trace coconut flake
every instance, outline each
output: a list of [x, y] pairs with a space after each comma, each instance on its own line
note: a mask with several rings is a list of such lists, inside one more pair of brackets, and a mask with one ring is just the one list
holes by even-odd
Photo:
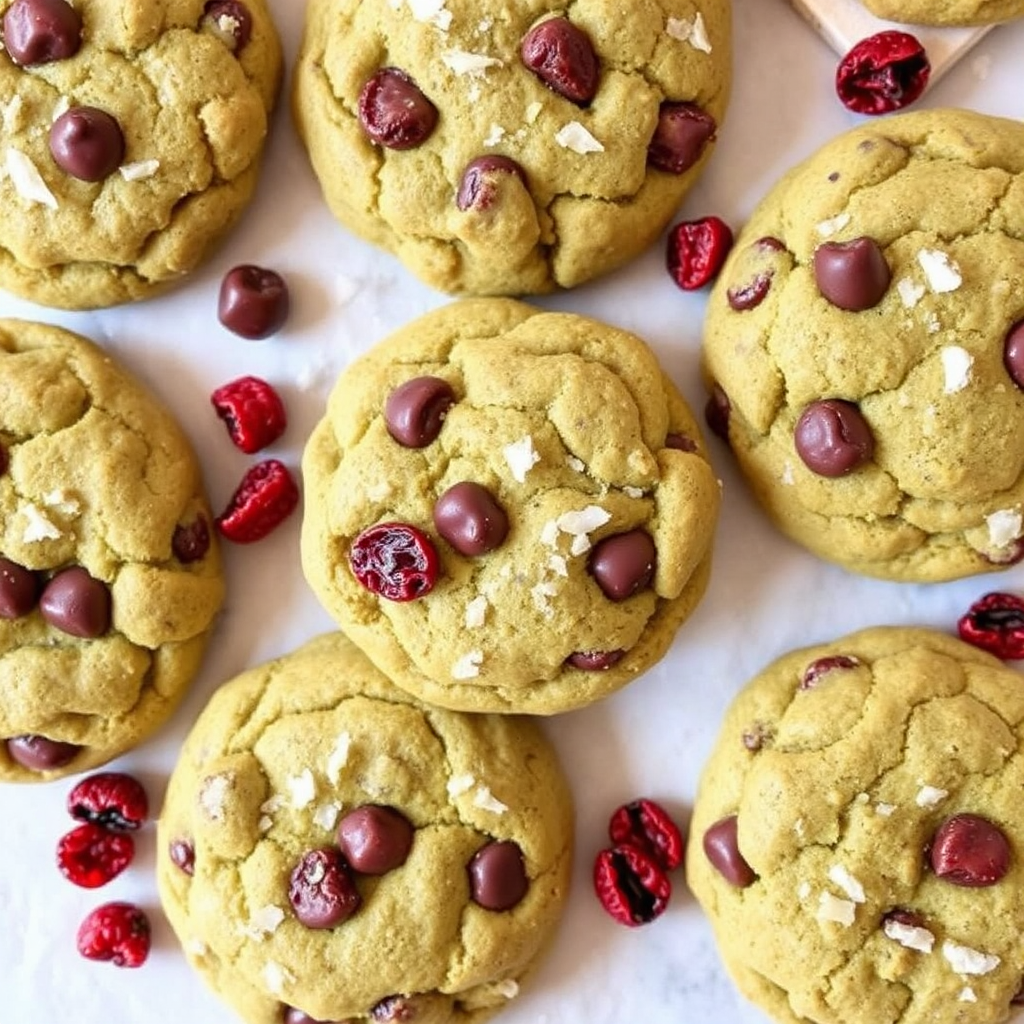
[[15, 94], [6, 104], [4, 104], [0, 113], [3, 128], [6, 132], [13, 133], [18, 130], [21, 126], [24, 109], [23, 99], [19, 94]]
[[560, 531], [576, 536], [584, 536], [592, 532], [610, 521], [611, 515], [602, 506], [590, 505], [583, 509], [566, 512], [559, 516], [557, 520], [557, 525]]
[[923, 270], [929, 287], [935, 293], [946, 293], [954, 291], [962, 285], [962, 276], [958, 266], [944, 251], [931, 249], [923, 249], [917, 253], [917, 261]]
[[326, 769], [326, 776], [333, 785], [337, 785], [342, 771], [348, 763], [351, 745], [351, 736], [346, 730], [338, 735], [333, 749], [327, 758]]
[[488, 606], [488, 600], [485, 595], [481, 594], [467, 603], [464, 618], [465, 626], [470, 629], [482, 627], [485, 623]]
[[526, 474], [540, 461], [540, 456], [533, 447], [533, 440], [529, 434], [516, 441], [503, 447], [503, 454], [515, 480], [519, 483], [525, 483]]
[[496, 123], [492, 123], [488, 134], [485, 138], [482, 143], [484, 147], [494, 147], [498, 145], [506, 135], [506, 129], [502, 126]]
[[891, 918], [884, 921], [883, 926], [883, 932], [890, 939], [909, 949], [924, 953], [931, 953], [936, 936], [930, 931], [922, 927], [906, 924]]
[[549, 600], [558, 595], [558, 587], [551, 581], [542, 580], [532, 587], [530, 592], [535, 608], [547, 618], [552, 618], [554, 613]]
[[627, 485], [623, 487], [623, 493], [630, 498], [638, 499], [643, 498], [645, 493], [643, 489]]
[[526, 106], [524, 117], [527, 124], [531, 125], [535, 123], [543, 108], [542, 103], [535, 101]]
[[474, 806], [501, 815], [508, 811], [508, 806], [501, 801], [494, 797], [490, 790], [486, 785], [480, 784], [477, 788], [473, 800]]
[[61, 489], [55, 489], [44, 496], [43, 501], [47, 506], [55, 509], [65, 515], [70, 516], [76, 516], [80, 514], [81, 506], [79, 501]]
[[800, 883], [797, 888], [797, 896], [802, 901], [807, 899], [810, 895], [812, 891], [811, 885], [805, 880]]
[[915, 801], [918, 806], [924, 808], [931, 808], [936, 806], [944, 800], [948, 795], [948, 791], [928, 785], [922, 785], [915, 798]]
[[590, 550], [592, 546], [588, 536], [584, 534], [580, 534], [573, 537], [570, 547], [570, 554], [575, 557], [580, 556]]
[[705, 53], [711, 53], [712, 49], [707, 33], [706, 26], [702, 14], [698, 12], [692, 20], [668, 17], [665, 31], [672, 38], [682, 42], [687, 42], [694, 48]]
[[562, 556], [557, 554], [553, 554], [548, 558], [547, 568], [556, 575], [562, 577], [568, 577], [568, 573], [567, 560]]
[[568, 455], [566, 459], [566, 463], [569, 468], [578, 473], [584, 473], [586, 469], [586, 464], [580, 459], [572, 455]]
[[855, 903], [866, 903], [866, 896], [862, 884], [842, 865], [836, 864], [828, 869], [828, 878], [841, 889]]
[[248, 924], [243, 928], [243, 933], [256, 941], [262, 941], [269, 935], [273, 934], [284, 919], [285, 915], [281, 908], [273, 904], [269, 904], [253, 912], [250, 917]]
[[450, 797], [454, 798], [470, 790], [474, 786], [476, 781], [474, 775], [467, 773], [455, 775], [450, 777], [447, 783], [446, 788], [447, 792]]
[[1010, 509], [997, 511], [985, 517], [991, 545], [996, 548], [1002, 548], [1006, 547], [1018, 539], [1024, 529], [1024, 518], [1020, 510]]
[[22, 502], [19, 506], [19, 512], [25, 517], [26, 525], [22, 535], [22, 540], [25, 544], [59, 539], [62, 535], [60, 530], [33, 502]]
[[962, 1002], [970, 1002], [972, 1003], [977, 1002], [977, 997], [973, 989], [969, 986], [965, 986], [961, 991], [958, 998]]
[[562, 147], [581, 155], [605, 151], [603, 146], [579, 121], [571, 121], [562, 127], [555, 135], [555, 141]]
[[518, 995], [520, 988], [518, 983], [513, 979], [504, 979], [496, 984], [496, 989], [499, 994], [509, 1000], [514, 999]]
[[994, 970], [1001, 963], [1001, 959], [997, 955], [984, 953], [945, 939], [942, 945], [942, 954], [956, 973], [963, 975], [984, 975]]
[[905, 309], [914, 309], [924, 296], [926, 292], [926, 288], [922, 285], [915, 282], [909, 278], [901, 278], [896, 285], [897, 292]]
[[365, 490], [366, 498], [372, 503], [384, 503], [393, 493], [393, 488], [391, 483], [386, 480], [380, 480], [367, 486]]
[[446, 31], [450, 28], [453, 17], [452, 13], [446, 9], [446, 0], [407, 0], [408, 6], [414, 18], [420, 22], [432, 24], [441, 30]]
[[469, 652], [455, 662], [451, 670], [452, 678], [458, 680], [474, 678], [479, 675], [479, 667], [483, 660], [483, 652], [479, 650], [474, 650]]
[[148, 159], [124, 164], [119, 167], [119, 171], [123, 179], [128, 182], [140, 181], [153, 177], [159, 171], [160, 161], [156, 159]]
[[787, 459], [783, 466], [782, 472], [780, 476], [780, 482], [786, 486], [793, 486], [795, 483], [795, 477], [792, 463]]
[[959, 346], [948, 346], [943, 348], [940, 354], [944, 370], [945, 380], [944, 390], [946, 394], [952, 394], [965, 389], [971, 379], [971, 370], [974, 360], [972, 355], [966, 350]]
[[830, 237], [840, 231], [850, 223], [851, 219], [851, 215], [846, 212], [842, 212], [831, 218], [819, 222], [816, 226], [816, 230], [819, 235], [824, 238]]
[[296, 980], [294, 975], [275, 961], [269, 961], [264, 965], [263, 978], [268, 990], [272, 995], [280, 997], [284, 995], [284, 984], [294, 984]]
[[542, 527], [540, 535], [540, 542], [544, 545], [553, 549], [557, 548], [559, 533], [558, 524], [556, 520], [547, 520]]
[[342, 808], [341, 804], [333, 801], [320, 804], [316, 809], [313, 815], [313, 823], [326, 831], [333, 831]]
[[231, 775], [221, 774], [205, 778], [199, 793], [199, 802], [203, 810], [209, 818], [215, 821], [223, 821], [226, 802], [232, 779]]
[[875, 805], [875, 813], [881, 817], [889, 817], [896, 811], [896, 806], [892, 804], [883, 802], [880, 802]]
[[286, 782], [290, 795], [291, 806], [296, 809], [306, 808], [316, 797], [316, 784], [311, 771], [307, 767], [299, 775], [288, 778]]
[[837, 923], [847, 927], [853, 924], [855, 917], [855, 903], [849, 900], [840, 899], [827, 892], [822, 892], [819, 897], [819, 905], [817, 913], [817, 920]]
[[51, 121], [55, 122], [69, 110], [71, 106], [69, 98], [61, 94], [51, 113]]
[[483, 77], [490, 67], [501, 66], [503, 62], [499, 59], [485, 55], [457, 49], [451, 49], [442, 54], [442, 61], [455, 75], [469, 75]]
[[34, 163], [24, 152], [12, 146], [8, 146], [6, 153], [6, 169], [18, 194], [26, 200], [44, 205], [55, 211], [58, 207], [57, 200], [45, 183]]

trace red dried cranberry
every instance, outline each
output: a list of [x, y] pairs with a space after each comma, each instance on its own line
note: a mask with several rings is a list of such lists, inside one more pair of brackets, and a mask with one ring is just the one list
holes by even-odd
[[190, 841], [183, 839], [176, 839], [169, 844], [168, 853], [170, 860], [184, 873], [190, 876], [194, 875], [195, 857], [194, 845]]
[[936, 875], [946, 881], [961, 887], [988, 887], [1000, 881], [1009, 869], [1011, 854], [1009, 843], [1004, 833], [986, 818], [971, 813], [961, 813], [948, 818], [940, 825], [931, 842], [929, 856], [932, 868]]
[[837, 94], [844, 106], [857, 113], [868, 115], [884, 114], [907, 106], [919, 97], [927, 85], [930, 73], [930, 64], [924, 46], [912, 35], [903, 31], [886, 30], [860, 41], [841, 60], [836, 70], [835, 85]]
[[224, 511], [216, 520], [217, 529], [228, 539], [237, 543], [250, 543], [258, 541], [269, 534], [295, 510], [299, 500], [298, 488], [288, 468], [278, 460], [270, 459], [259, 463], [249, 469]]
[[98, 825], [110, 831], [120, 832], [137, 830], [146, 821], [148, 814], [148, 799], [143, 786], [134, 778], [128, 774], [116, 772], [100, 772], [84, 778], [73, 787], [68, 797], [67, 806], [72, 817]]
[[356, 578], [366, 589], [389, 600], [400, 602], [413, 600], [429, 593], [435, 585], [439, 574], [439, 559], [430, 538], [412, 525], [395, 522], [387, 522], [369, 528], [355, 538], [349, 553], [350, 566]]
[[705, 831], [702, 842], [704, 852], [710, 863], [728, 883], [738, 888], [748, 887], [756, 880], [757, 876], [740, 851], [738, 845], [738, 815], [731, 815], [717, 821]]
[[595, 860], [593, 875], [594, 888], [601, 905], [610, 916], [621, 924], [632, 927], [650, 923], [663, 913], [667, 907], [671, 896], [671, 882], [656, 860], [638, 847], [626, 845], [600, 851]]
[[290, 309], [290, 296], [286, 282], [276, 271], [253, 265], [239, 265], [228, 271], [222, 280], [218, 300], [218, 319], [225, 328], [242, 337], [252, 340], [263, 339], [277, 332], [286, 322]]
[[[768, 266], [763, 269], [753, 269], [752, 275], [742, 283], [728, 288], [726, 294], [727, 302], [732, 309], [740, 312], [754, 309], [762, 303], [770, 291], [774, 277], [774, 267]], [[752, 244], [747, 252], [756, 265], [765, 263], [767, 253], [785, 251], [785, 246], [780, 240], [771, 236], [764, 236]]]
[[609, 836], [615, 846], [627, 845], [639, 848], [656, 861], [664, 871], [672, 871], [681, 864], [683, 855], [683, 838], [680, 830], [666, 810], [653, 800], [641, 798], [620, 807], [613, 814], [609, 823]]
[[1006, 660], [1024, 659], [1024, 599], [1008, 593], [992, 592], [972, 604], [969, 610], [958, 621], [958, 632], [962, 640]]
[[528, 31], [521, 44], [521, 57], [525, 66], [535, 73], [550, 89], [579, 105], [587, 105], [593, 98], [598, 88], [599, 68], [597, 56], [588, 35], [566, 18], [556, 17], [541, 22]]
[[733, 235], [728, 225], [718, 217], [711, 216], [694, 221], [683, 221], [674, 226], [669, 233], [666, 254], [668, 272], [677, 285], [683, 290], [696, 290], [708, 284], [719, 272], [733, 244]]
[[177, 524], [172, 539], [172, 550], [176, 558], [183, 564], [189, 564], [200, 560], [205, 557], [210, 545], [210, 532], [206, 517], [200, 513], [190, 524]]
[[799, 685], [799, 690], [809, 690], [815, 688], [826, 674], [838, 669], [848, 669], [856, 667], [861, 664], [858, 658], [851, 656], [838, 655], [820, 658], [808, 665], [804, 672]]
[[286, 431], [287, 419], [283, 403], [274, 388], [264, 380], [253, 376], [245, 376], [229, 382], [214, 390], [211, 396], [211, 402], [217, 414], [226, 424], [231, 440], [239, 449], [248, 454], [256, 453], [276, 440]]
[[111, 902], [98, 907], [87, 916], [80, 926], [77, 937], [77, 947], [80, 954], [88, 959], [112, 962], [115, 966], [133, 968], [141, 966], [147, 959], [150, 947], [150, 924], [144, 912], [134, 905], [124, 902]]
[[75, 885], [89, 889], [101, 887], [121, 873], [131, 862], [134, 856], [134, 841], [130, 835], [111, 832], [97, 824], [88, 823], [79, 826], [63, 836], [57, 845], [57, 865], [62, 874]]
[[394, 150], [406, 150], [418, 147], [430, 137], [438, 120], [437, 109], [407, 74], [397, 68], [389, 67], [378, 71], [365, 83], [358, 100], [358, 117], [364, 132], [375, 143]]
[[298, 920], [309, 929], [331, 929], [346, 920], [359, 908], [361, 900], [346, 863], [340, 852], [333, 847], [306, 852], [291, 874], [288, 897]]

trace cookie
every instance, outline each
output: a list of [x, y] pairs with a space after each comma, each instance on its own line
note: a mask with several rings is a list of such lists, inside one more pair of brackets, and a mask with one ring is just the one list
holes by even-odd
[[281, 72], [280, 46], [264, 0], [97, 0], [72, 6], [62, 0], [0, 0], [0, 138], [3, 150], [0, 174], [0, 287], [38, 303], [70, 309], [104, 307], [153, 295], [192, 271], [240, 216], [253, 193]]
[[863, 0], [864, 6], [877, 16], [901, 23], [944, 26], [988, 24], [1010, 20], [1024, 15], [1024, 3], [1019, 0]]
[[0, 781], [35, 781], [90, 769], [137, 745], [169, 716], [197, 670], [223, 597], [223, 575], [198, 465], [184, 434], [168, 412], [138, 383], [91, 342], [54, 326], [0, 319]]
[[219, 689], [195, 724], [170, 781], [158, 831], [157, 875], [164, 908], [194, 968], [250, 1024], [364, 1020], [475, 1024], [507, 1004], [551, 937], [568, 893], [573, 827], [572, 801], [554, 753], [532, 721], [508, 716], [468, 716], [424, 706], [393, 685], [341, 633], [317, 637], [292, 654], [248, 671]]
[[346, 368], [304, 452], [305, 507], [301, 540], [303, 572], [329, 613], [389, 678], [424, 701], [458, 710], [553, 714], [586, 704], [627, 684], [661, 657], [702, 596], [708, 579], [720, 491], [692, 414], [645, 344], [632, 334], [575, 314], [547, 313], [510, 299], [467, 299], [417, 319]]
[[934, 630], [878, 627], [783, 656], [758, 675], [731, 705], [699, 785], [687, 852], [687, 882], [711, 920], [724, 962], [742, 992], [783, 1024], [896, 1024], [952, 1021], [991, 1024], [1004, 1020], [1022, 999], [1020, 936], [1024, 923], [1024, 828], [1018, 808], [1024, 770], [1019, 751], [1024, 734], [1024, 696], [1019, 675], [988, 654]]
[[742, 232], [708, 300], [703, 364], [711, 391], [710, 420], [727, 439], [755, 495], [783, 532], [819, 556], [866, 575], [909, 581], [943, 580], [1002, 569], [1024, 557], [1024, 124], [964, 111], [932, 109], [865, 124], [829, 142], [770, 191]]
[[724, 115], [731, 73], [730, 4], [723, 0], [655, 0], [639, 5], [587, 0], [567, 5], [541, 0], [515, 4], [456, 0], [311, 0], [295, 76], [293, 114], [330, 209], [346, 228], [394, 254], [424, 282], [448, 293], [519, 296], [569, 288], [621, 265], [655, 242], [701, 171]]

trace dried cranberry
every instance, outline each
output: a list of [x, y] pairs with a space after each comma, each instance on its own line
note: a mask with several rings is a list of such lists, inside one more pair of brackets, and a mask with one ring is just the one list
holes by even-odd
[[433, 544], [425, 534], [411, 525], [397, 522], [387, 522], [369, 528], [355, 538], [349, 553], [350, 566], [356, 578], [366, 589], [389, 600], [400, 602], [416, 599], [429, 593], [435, 585], [439, 574], [439, 560]]
[[134, 856], [134, 840], [130, 835], [111, 832], [97, 824], [89, 823], [78, 826], [59, 839], [57, 849], [57, 865], [62, 874], [75, 885], [89, 889], [101, 887], [121, 873], [131, 862]]
[[627, 845], [639, 848], [656, 861], [664, 871], [670, 871], [679, 866], [683, 856], [683, 838], [680, 830], [666, 810], [654, 801], [642, 798], [619, 807], [613, 814], [609, 823], [609, 836], [615, 846]]
[[365, 84], [358, 99], [358, 114], [360, 123], [367, 136], [375, 143], [394, 150], [408, 150], [422, 145], [432, 134], [438, 119], [437, 109], [407, 74], [399, 69], [388, 67], [377, 71]]
[[128, 774], [115, 772], [100, 772], [84, 778], [74, 786], [69, 794], [67, 804], [69, 813], [76, 819], [96, 824], [110, 831], [120, 832], [137, 830], [146, 821], [148, 814], [148, 802], [145, 790], [137, 780]]
[[490, 208], [497, 195], [498, 175], [511, 175], [525, 184], [525, 174], [521, 166], [509, 157], [495, 154], [488, 154], [474, 159], [465, 167], [457, 192], [456, 199], [457, 208], [461, 211], [469, 210], [484, 211]]
[[960, 639], [1006, 660], [1024, 659], [1024, 599], [1008, 593], [992, 592], [972, 604], [969, 610], [957, 621]]
[[599, 68], [597, 56], [588, 35], [566, 18], [557, 17], [544, 20], [530, 29], [522, 41], [520, 51], [524, 65], [536, 74], [550, 89], [579, 105], [587, 105], [593, 98], [598, 88]]
[[655, 858], [637, 847], [626, 845], [600, 851], [594, 861], [593, 884], [599, 901], [608, 914], [620, 923], [632, 927], [650, 923], [665, 911], [671, 896], [671, 882]]
[[294, 511], [299, 501], [298, 488], [288, 468], [275, 458], [258, 463], [249, 469], [224, 511], [216, 520], [217, 527], [226, 538], [237, 543], [250, 543], [258, 541], [270, 533]]
[[846, 401], [830, 399], [811, 403], [804, 410], [798, 420], [794, 433], [795, 447], [800, 458], [811, 471], [821, 476], [832, 478], [843, 476], [872, 458], [874, 450], [874, 441], [870, 428], [856, 405]]
[[738, 845], [738, 815], [731, 815], [717, 821], [705, 831], [702, 842], [704, 852], [708, 860], [727, 882], [737, 888], [746, 888], [756, 880], [757, 876], [740, 851]]
[[124, 902], [111, 902], [98, 907], [87, 916], [80, 926], [77, 937], [77, 947], [80, 954], [87, 959], [113, 962], [115, 966], [133, 968], [141, 966], [147, 959], [150, 947], [150, 924], [144, 912], [134, 905]]
[[346, 920], [359, 908], [361, 900], [346, 863], [340, 852], [333, 847], [306, 852], [291, 874], [288, 897], [299, 921], [309, 929], [331, 929]]
[[190, 876], [194, 875], [195, 857], [195, 850], [193, 845], [190, 841], [183, 839], [175, 839], [169, 844], [168, 855], [171, 861], [184, 873]]
[[731, 414], [731, 403], [725, 391], [718, 383], [712, 385], [711, 393], [705, 406], [704, 414], [706, 423], [711, 431], [729, 444], [729, 425]]
[[718, 217], [711, 216], [694, 221], [680, 222], [672, 228], [668, 236], [666, 258], [668, 272], [677, 285], [683, 290], [696, 290], [709, 283], [719, 272], [733, 244], [733, 234], [728, 225]]
[[836, 70], [835, 86], [839, 99], [849, 109], [857, 113], [868, 115], [884, 114], [907, 106], [919, 97], [927, 85], [930, 73], [930, 64], [924, 46], [912, 35], [903, 31], [886, 30], [860, 41], [842, 58]]
[[741, 312], [753, 309], [760, 305], [769, 293], [773, 282], [775, 270], [773, 266], [767, 264], [770, 253], [785, 251], [785, 246], [780, 240], [771, 236], [765, 236], [753, 243], [746, 251], [749, 276], [741, 283], [733, 285], [727, 289], [726, 298], [729, 305], [733, 310]]
[[283, 403], [274, 388], [264, 380], [253, 376], [245, 376], [229, 382], [214, 390], [211, 396], [211, 402], [217, 414], [226, 423], [231, 440], [239, 449], [248, 454], [256, 453], [276, 440], [286, 431], [287, 419]]
[[288, 287], [282, 276], [273, 270], [247, 264], [237, 266], [228, 271], [222, 279], [218, 300], [218, 319], [225, 328], [242, 337], [252, 340], [263, 339], [279, 331], [286, 321], [290, 310], [290, 297]]
[[988, 887], [1000, 881], [1009, 869], [1011, 854], [1009, 843], [1004, 833], [986, 818], [971, 813], [961, 813], [946, 819], [937, 829], [930, 846], [929, 857], [932, 868], [936, 875], [946, 881], [962, 887]]
[[697, 443], [691, 438], [679, 432], [670, 432], [666, 437], [664, 444], [666, 448], [677, 450], [693, 454], [698, 453], [699, 449]]
[[172, 550], [176, 558], [183, 564], [189, 564], [200, 560], [205, 557], [210, 545], [210, 534], [209, 527], [206, 517], [200, 512], [190, 524], [178, 524], [175, 528], [172, 538]]
[[806, 690], [815, 688], [826, 674], [838, 669], [848, 669], [856, 667], [861, 664], [858, 658], [851, 656], [838, 655], [820, 658], [808, 665], [804, 672], [799, 685], [799, 689]]

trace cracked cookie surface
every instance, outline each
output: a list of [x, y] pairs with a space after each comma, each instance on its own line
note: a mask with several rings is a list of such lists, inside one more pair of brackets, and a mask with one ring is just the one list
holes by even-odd
[[133, 379], [89, 341], [52, 326], [3, 319], [0, 323], [0, 741], [0, 781], [30, 781], [93, 768], [136, 745], [168, 717], [196, 672], [223, 597], [223, 576], [200, 472], [189, 444], [173, 418]]
[[41, 44], [26, 45], [23, 57], [11, 40], [26, 36], [25, 24], [47, 0], [0, 0], [7, 46], [0, 52], [0, 197], [5, 213], [0, 224], [0, 287], [45, 305], [74, 309], [102, 307], [143, 298], [173, 284], [195, 268], [240, 215], [253, 194], [281, 71], [280, 46], [264, 0], [97, 0], [75, 6], [82, 26], [68, 29], [64, 41], [70, 57], [17, 64], [11, 54], [35, 61]]
[[1024, 555], [1024, 125], [955, 109], [891, 116], [838, 137], [782, 179], [761, 203], [738, 239], [711, 295], [705, 329], [704, 370], [714, 388], [719, 426], [727, 419], [728, 441], [756, 497], [781, 530], [819, 556], [863, 574], [907, 581], [933, 581], [998, 570]]
[[[634, 5], [595, 0], [478, 3], [470, 0], [314, 0], [308, 6], [305, 34], [294, 83], [293, 111], [330, 209], [348, 229], [390, 251], [427, 284], [449, 293], [519, 295], [568, 288], [617, 267], [650, 246], [665, 227], [710, 155], [715, 129], [724, 116], [731, 73], [730, 5], [722, 0], [650, 0]], [[526, 65], [520, 47], [538, 25], [546, 26], [533, 52], [557, 90]], [[386, 69], [401, 73], [368, 99], [367, 86]], [[401, 98], [415, 113], [404, 122], [395, 111]], [[379, 119], [369, 134], [361, 111]]]
[[[338, 633], [316, 638], [289, 655], [244, 673], [220, 688], [197, 720], [170, 781], [158, 831], [157, 873], [164, 908], [194, 968], [251, 1024], [282, 1024], [291, 1008], [322, 1021], [412, 1020], [428, 1024], [477, 1024], [507, 1003], [548, 943], [568, 893], [573, 821], [571, 799], [553, 751], [533, 721], [507, 716], [468, 716], [424, 706], [385, 679], [347, 638]], [[354, 914], [332, 926], [309, 928], [289, 899], [290, 877], [309, 850], [333, 849], [350, 816], [369, 806], [396, 812], [412, 827], [405, 860], [374, 876], [360, 872], [355, 857], [344, 871], [362, 899]], [[525, 889], [509, 909], [489, 909], [479, 902], [470, 866], [479, 851], [497, 843], [518, 848]]]
[[970, 25], [987, 24], [1005, 21], [1024, 15], [1024, 4], [1019, 0], [863, 0], [864, 5], [878, 16], [902, 23], [937, 25]]
[[989, 1024], [1004, 1020], [1020, 1002], [1024, 834], [1018, 807], [1023, 778], [1024, 696], [1019, 675], [991, 656], [942, 633], [921, 629], [881, 627], [784, 655], [752, 680], [732, 704], [702, 776], [693, 814], [687, 857], [687, 880], [714, 927], [721, 955], [741, 991], [783, 1024], [921, 1024], [938, 1021]]
[[[449, 305], [410, 323], [347, 368], [332, 391], [326, 415], [311, 435], [302, 460], [306, 494], [301, 546], [304, 573], [331, 616], [390, 678], [423, 700], [460, 710], [553, 714], [586, 704], [619, 688], [658, 661], [702, 596], [710, 573], [711, 547], [719, 506], [719, 487], [692, 414], [648, 347], [634, 335], [582, 316], [545, 312], [508, 299], [470, 299]], [[421, 540], [421, 549], [433, 553], [433, 590], [398, 601], [360, 582], [352, 560], [377, 526]], [[426, 433], [411, 438], [408, 423], [426, 424], [424, 395], [446, 395]]]

